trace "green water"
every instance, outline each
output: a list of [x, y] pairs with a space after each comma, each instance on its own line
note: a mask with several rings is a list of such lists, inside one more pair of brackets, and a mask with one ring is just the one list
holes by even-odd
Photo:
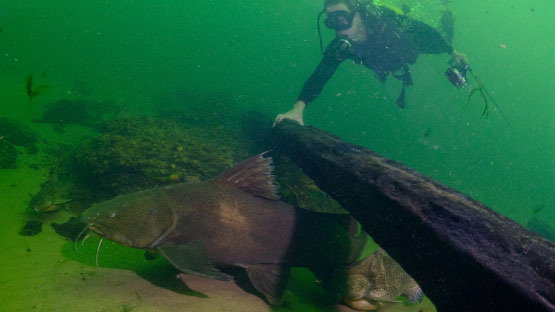
[[[303, 84], [321, 59], [315, 18], [323, 5], [318, 1], [223, 1], [97, 1], [0, 1], [0, 116], [24, 122], [51, 142], [75, 144], [92, 131], [75, 126], [61, 135], [50, 125], [31, 122], [41, 117], [43, 104], [65, 98], [72, 99], [82, 97], [113, 101], [125, 107], [126, 114], [154, 114], [160, 107], [175, 106], [180, 94], [226, 94], [228, 110], [255, 110], [272, 117], [289, 109], [294, 102]], [[536, 215], [555, 226], [555, 78], [552, 71], [555, 66], [555, 5], [548, 1], [503, 1], [454, 0], [450, 7], [456, 16], [454, 47], [467, 55], [470, 64], [506, 115], [511, 125], [492, 107], [488, 118], [480, 118], [484, 103], [474, 94], [469, 106], [464, 108], [469, 91], [456, 89], [444, 77], [448, 55], [421, 55], [411, 71], [415, 83], [407, 91], [407, 108], [399, 111], [394, 102], [401, 86], [399, 81], [389, 78], [385, 85], [380, 83], [369, 69], [346, 62], [342, 64], [322, 93], [305, 111], [305, 123], [333, 133], [347, 141], [359, 144], [411, 167], [484, 203], [495, 210], [523, 224]], [[26, 161], [19, 161], [19, 170], [0, 170], [4, 200], [0, 199], [3, 212], [17, 202], [21, 206], [1, 223], [11, 229], [20, 221], [29, 199], [26, 194], [37, 192], [41, 174], [25, 168]], [[441, 9], [440, 1], [405, 1], [426, 21], [436, 27]], [[38, 84], [52, 85], [52, 91], [35, 98], [30, 109], [24, 82], [30, 73]], [[323, 28], [324, 45], [333, 38], [333, 31]], [[27, 187], [14, 193], [9, 179]]]

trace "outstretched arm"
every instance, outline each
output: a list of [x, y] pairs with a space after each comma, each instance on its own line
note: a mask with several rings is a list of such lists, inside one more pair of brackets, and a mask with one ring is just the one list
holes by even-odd
[[307, 104], [313, 101], [321, 92], [326, 84], [331, 78], [343, 59], [339, 59], [336, 54], [335, 48], [337, 44], [335, 39], [327, 48], [321, 61], [315, 70], [305, 83], [297, 99], [298, 101], [302, 101]]
[[292, 109], [282, 114], [278, 114], [273, 124], [273, 126], [285, 119], [297, 121], [300, 125], [304, 125], [303, 118], [303, 114], [305, 107], [319, 95], [327, 82], [332, 76], [343, 59], [338, 57], [336, 52], [337, 40], [336, 38], [327, 48], [323, 58], [316, 69], [305, 83]]

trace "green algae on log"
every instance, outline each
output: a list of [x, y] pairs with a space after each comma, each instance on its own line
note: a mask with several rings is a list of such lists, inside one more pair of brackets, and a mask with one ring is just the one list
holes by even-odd
[[380, 246], [386, 250], [420, 285], [440, 311], [555, 311], [555, 244], [527, 230], [515, 222], [467, 196], [403, 165], [362, 147], [345, 142], [333, 135], [312, 127], [303, 127], [294, 122], [284, 121], [275, 127], [275, 143], [280, 152], [288, 155], [313, 179], [320, 188], [328, 193], [355, 217]]

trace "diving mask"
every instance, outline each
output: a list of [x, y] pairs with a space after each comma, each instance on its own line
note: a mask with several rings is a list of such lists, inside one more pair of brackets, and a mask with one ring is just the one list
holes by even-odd
[[349, 12], [345, 10], [337, 10], [339, 11], [334, 11], [327, 14], [327, 17], [324, 23], [327, 27], [336, 31], [342, 31], [351, 28], [355, 12]]

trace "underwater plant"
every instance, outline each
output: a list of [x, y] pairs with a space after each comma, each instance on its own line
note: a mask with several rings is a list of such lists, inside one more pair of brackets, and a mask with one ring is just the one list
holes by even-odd
[[469, 71], [478, 83], [478, 87], [474, 87], [469, 84], [469, 92], [466, 103], [465, 107], [469, 106], [472, 95], [477, 91], [478, 91], [482, 99], [484, 104], [484, 108], [482, 112], [481, 117], [487, 118], [489, 114], [489, 109], [488, 98], [493, 102], [496, 108], [501, 114], [504, 119], [509, 126], [511, 126], [507, 118], [495, 100], [484, 87], [483, 80], [473, 74], [472, 70]]
[[100, 136], [94, 139], [86, 146], [76, 152], [74, 159], [76, 172], [91, 189], [114, 195], [152, 186], [210, 178], [246, 155], [246, 149], [241, 140], [233, 139], [224, 129], [214, 128], [203, 128], [183, 125], [171, 119], [144, 117], [109, 120], [103, 124]]

